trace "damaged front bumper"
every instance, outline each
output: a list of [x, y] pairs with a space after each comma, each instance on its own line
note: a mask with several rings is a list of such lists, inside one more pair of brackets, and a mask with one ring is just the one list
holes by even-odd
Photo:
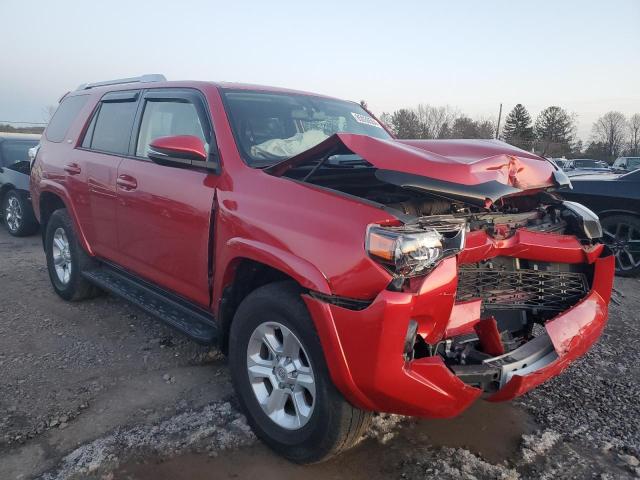
[[426, 277], [417, 292], [396, 292], [385, 290], [366, 308], [355, 310], [336, 305], [311, 296], [304, 297], [316, 325], [334, 383], [350, 402], [361, 408], [421, 417], [450, 417], [458, 415], [484, 393], [482, 386], [492, 382], [498, 387], [486, 398], [491, 401], [503, 401], [519, 396], [559, 373], [572, 361], [585, 353], [600, 335], [606, 323], [614, 270], [614, 259], [599, 246], [586, 250], [574, 237], [561, 236], [562, 250], [555, 249], [548, 242], [557, 242], [559, 237], [522, 231], [507, 242], [497, 242], [487, 238], [476, 239], [475, 246], [458, 256], [490, 258], [498, 255], [541, 260], [591, 264], [593, 268], [589, 291], [575, 305], [545, 322], [543, 333], [504, 355], [498, 355], [470, 368], [447, 365], [443, 356], [435, 355], [409, 360], [405, 354], [405, 339], [411, 322], [418, 322], [420, 336], [432, 343], [473, 332], [473, 327], [480, 319], [479, 302], [456, 302], [459, 258], [447, 258]]

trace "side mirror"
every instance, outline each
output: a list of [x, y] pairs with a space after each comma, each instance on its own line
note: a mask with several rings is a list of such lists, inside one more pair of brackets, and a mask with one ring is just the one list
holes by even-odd
[[156, 138], [150, 143], [147, 155], [152, 161], [161, 165], [170, 166], [195, 166], [205, 168], [215, 169], [216, 168], [207, 161], [207, 154], [204, 143], [200, 138], [190, 135], [176, 135]]

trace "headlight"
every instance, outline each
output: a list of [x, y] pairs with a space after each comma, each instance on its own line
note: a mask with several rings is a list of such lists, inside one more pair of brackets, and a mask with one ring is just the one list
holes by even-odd
[[603, 233], [599, 219], [599, 217], [592, 211], [580, 203], [569, 201], [563, 201], [562, 204], [576, 219], [578, 223], [578, 227], [584, 234], [587, 239], [597, 239], [602, 237]]
[[411, 227], [383, 227], [376, 225], [371, 225], [367, 230], [366, 249], [369, 254], [389, 268], [395, 275], [408, 276], [417, 275], [435, 265], [444, 256], [443, 241], [443, 236], [434, 229], [427, 229]]

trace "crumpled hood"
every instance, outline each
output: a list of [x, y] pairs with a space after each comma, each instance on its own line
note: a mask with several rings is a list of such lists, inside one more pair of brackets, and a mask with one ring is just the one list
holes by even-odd
[[309, 162], [314, 162], [328, 155], [354, 153], [378, 169], [376, 176], [381, 180], [398, 185], [437, 193], [447, 197], [468, 200], [481, 204], [487, 199], [494, 201], [502, 196], [516, 194], [525, 190], [540, 189], [570, 184], [565, 174], [546, 159], [496, 140], [386, 140], [362, 135], [339, 133], [330, 137], [314, 147], [266, 169], [268, 173], [279, 176], [291, 168]]

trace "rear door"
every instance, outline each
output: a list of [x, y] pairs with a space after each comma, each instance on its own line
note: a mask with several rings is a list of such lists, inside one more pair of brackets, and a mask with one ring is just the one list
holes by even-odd
[[125, 257], [122, 261], [126, 268], [144, 278], [205, 307], [209, 306], [209, 274], [214, 196], [218, 177], [208, 170], [197, 168], [181, 168], [157, 165], [147, 158], [148, 146], [155, 138], [174, 135], [195, 135], [203, 140], [211, 158], [216, 155], [213, 129], [205, 99], [197, 90], [170, 88], [148, 90], [143, 94], [135, 125], [128, 156], [120, 164], [116, 181], [118, 198], [117, 227], [120, 254]]
[[110, 92], [103, 96], [95, 109], [90, 123], [87, 129], [80, 148], [76, 149], [65, 165], [66, 175], [82, 177], [86, 195], [77, 196], [75, 202], [78, 215], [88, 241], [96, 255], [118, 263], [122, 261], [118, 246], [116, 223], [116, 185], [117, 169], [123, 158], [128, 152], [133, 124], [141, 92], [138, 90]]

